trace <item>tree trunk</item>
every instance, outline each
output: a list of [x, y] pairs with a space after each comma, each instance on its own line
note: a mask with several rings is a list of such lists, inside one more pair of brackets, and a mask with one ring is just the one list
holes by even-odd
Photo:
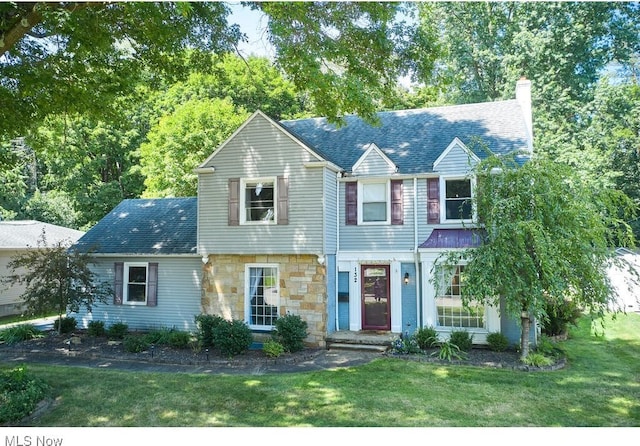
[[521, 340], [520, 344], [521, 350], [521, 359], [524, 359], [529, 353], [529, 344], [530, 324], [530, 320], [528, 312], [523, 311], [521, 315]]

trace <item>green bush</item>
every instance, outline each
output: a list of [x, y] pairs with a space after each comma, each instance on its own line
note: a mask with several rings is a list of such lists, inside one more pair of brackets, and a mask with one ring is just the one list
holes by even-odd
[[236, 320], [228, 321], [223, 319], [223, 321], [217, 324], [213, 331], [213, 345], [218, 348], [223, 356], [230, 357], [246, 352], [253, 342], [253, 337], [250, 328], [244, 321]]
[[4, 329], [0, 331], [0, 341], [4, 341], [7, 345], [11, 345], [20, 342], [36, 338], [39, 338], [44, 336], [42, 332], [35, 327], [34, 325], [30, 324], [21, 324], [15, 326]]
[[299, 315], [288, 314], [277, 319], [275, 323], [275, 328], [272, 334], [273, 338], [284, 346], [286, 352], [296, 352], [305, 349], [304, 340], [308, 335], [307, 327], [308, 328], [307, 322], [303, 320]]
[[449, 362], [455, 359], [461, 360], [466, 358], [466, 353], [462, 351], [459, 346], [455, 344], [450, 341], [444, 341], [439, 343], [439, 350], [431, 354], [433, 355], [437, 355], [439, 359], [449, 361]]
[[487, 340], [488, 348], [493, 351], [500, 352], [505, 351], [509, 346], [509, 342], [506, 336], [501, 333], [497, 332], [492, 332], [487, 335]]
[[169, 329], [164, 328], [157, 330], [153, 330], [146, 334], [145, 337], [146, 341], [150, 344], [163, 345], [167, 345], [176, 348], [183, 349], [189, 347], [191, 341], [191, 337], [190, 333], [184, 331], [180, 331], [173, 328]]
[[11, 370], [0, 371], [0, 424], [9, 423], [18, 421], [27, 416], [35, 409], [39, 401], [46, 397], [48, 386], [42, 381], [30, 375], [25, 365]]
[[107, 334], [110, 339], [124, 339], [128, 331], [128, 325], [122, 322], [118, 322], [111, 325], [108, 329]]
[[471, 350], [473, 342], [473, 335], [468, 332], [469, 331], [463, 330], [455, 330], [451, 332], [450, 338], [450, 342], [458, 347], [462, 351], [467, 352]]
[[278, 342], [274, 340], [267, 340], [263, 345], [263, 351], [267, 356], [272, 358], [276, 358], [280, 356], [284, 353], [284, 346]]
[[581, 310], [575, 302], [567, 299], [565, 299], [559, 302], [551, 302], [546, 305], [545, 308], [546, 317], [543, 318], [541, 332], [549, 336], [555, 336], [565, 334], [569, 325], [576, 326], [578, 320], [582, 314]]
[[419, 347], [424, 350], [432, 347], [436, 345], [438, 341], [438, 335], [436, 329], [432, 327], [421, 327], [416, 330], [414, 335]]
[[101, 337], [106, 335], [106, 331], [104, 322], [102, 321], [97, 320], [95, 321], [90, 321], [88, 324], [87, 333], [89, 336], [96, 337]]
[[150, 345], [145, 336], [137, 335], [126, 335], [123, 340], [123, 346], [125, 351], [133, 353], [139, 353], [144, 351], [148, 349]]
[[415, 335], [410, 336], [405, 336], [399, 339], [395, 340], [392, 344], [392, 353], [397, 354], [418, 354], [423, 352], [419, 345]]
[[540, 367], [549, 366], [553, 364], [553, 360], [550, 358], [540, 353], [536, 352], [530, 352], [522, 361], [527, 365], [536, 367]]
[[[54, 330], [64, 334], [74, 332], [77, 326], [77, 322], [75, 318], [71, 317], [64, 317], [61, 319], [56, 319], [53, 326]], [[59, 331], [59, 326], [61, 328]]]
[[562, 355], [562, 351], [549, 337], [545, 335], [541, 335], [538, 340], [535, 350], [535, 352], [539, 353], [545, 356], [554, 357], [558, 357]]
[[210, 347], [214, 345], [213, 331], [218, 325], [226, 321], [223, 317], [216, 315], [200, 314], [195, 317], [196, 326], [197, 326], [196, 336], [201, 346], [206, 347]]

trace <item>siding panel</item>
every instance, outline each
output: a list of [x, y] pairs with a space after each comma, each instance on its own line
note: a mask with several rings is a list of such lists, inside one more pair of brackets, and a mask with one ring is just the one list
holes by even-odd
[[454, 146], [449, 152], [440, 162], [437, 166], [435, 170], [440, 173], [447, 175], [466, 175], [474, 168], [477, 163], [469, 154], [469, 153], [459, 146]]

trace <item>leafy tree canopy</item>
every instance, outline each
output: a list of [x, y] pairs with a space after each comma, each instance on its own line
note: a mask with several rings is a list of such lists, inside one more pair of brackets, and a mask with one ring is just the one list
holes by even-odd
[[529, 317], [544, 318], [547, 304], [563, 302], [567, 297], [595, 317], [600, 317], [608, 310], [613, 292], [607, 274], [607, 266], [614, 261], [613, 248], [617, 246], [634, 246], [635, 240], [628, 223], [633, 213], [633, 207], [628, 197], [616, 190], [597, 190], [590, 188], [576, 172], [566, 165], [537, 156], [520, 168], [495, 157], [491, 157], [477, 166], [477, 197], [475, 201], [478, 216], [486, 231], [484, 243], [480, 247], [446, 255], [446, 262], [458, 262], [461, 258], [466, 264], [463, 276], [462, 296], [467, 304], [474, 301], [498, 306], [498, 299], [505, 298], [506, 312], [522, 320], [521, 354], [524, 358], [528, 354]]

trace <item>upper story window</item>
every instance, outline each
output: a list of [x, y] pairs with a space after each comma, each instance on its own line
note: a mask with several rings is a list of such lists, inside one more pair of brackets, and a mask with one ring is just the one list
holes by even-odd
[[388, 223], [388, 216], [389, 198], [388, 183], [386, 182], [366, 183], [361, 183], [362, 199], [360, 204], [362, 212], [360, 213], [361, 217], [361, 223]]
[[266, 223], [274, 223], [276, 220], [276, 215], [277, 209], [275, 205], [276, 189], [275, 180], [271, 178], [272, 179], [243, 180], [242, 185], [242, 223], [251, 223], [255, 222]]
[[345, 225], [376, 224], [402, 225], [404, 221], [404, 215], [403, 180], [386, 180], [384, 181], [362, 181], [345, 183]]
[[444, 211], [445, 221], [459, 221], [472, 220], [473, 216], [472, 201], [472, 183], [471, 179], [465, 178], [453, 178], [444, 180]]
[[289, 181], [287, 177], [280, 176], [276, 177], [254, 178], [228, 178], [228, 222], [229, 226], [257, 224], [272, 224], [285, 225], [289, 224]]

